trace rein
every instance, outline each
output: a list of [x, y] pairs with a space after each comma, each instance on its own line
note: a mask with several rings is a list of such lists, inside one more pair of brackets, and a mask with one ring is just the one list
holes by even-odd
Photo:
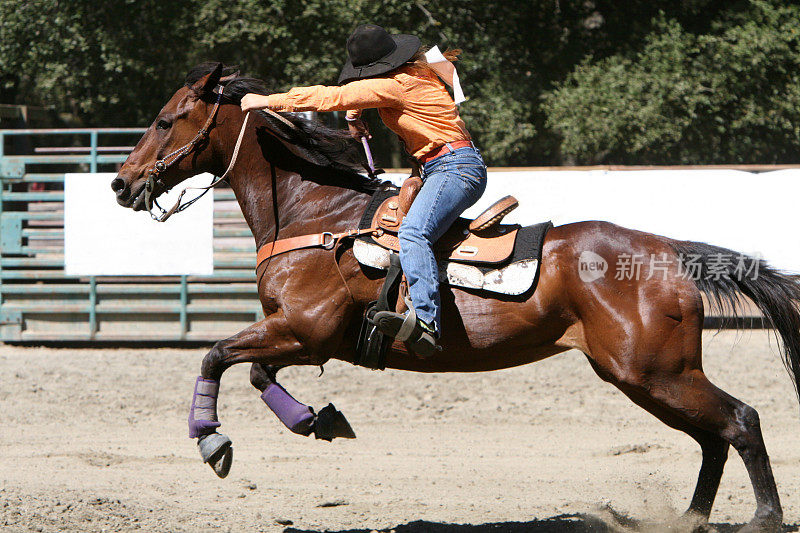
[[[145, 187], [145, 205], [153, 220], [164, 222], [174, 214], [186, 209], [226, 179], [236, 162], [251, 112], [246, 114], [236, 142], [230, 162], [224, 173], [205, 187], [187, 187], [182, 190], [172, 208], [164, 210], [153, 195], [157, 186], [166, 186], [158, 176], [193, 151], [200, 143], [208, 138], [210, 129], [215, 119], [223, 96], [224, 86], [220, 85], [215, 89], [218, 95], [212, 111], [205, 123], [192, 140], [183, 146], [157, 161], [149, 172]], [[377, 226], [365, 229], [354, 229], [339, 233], [325, 232], [277, 240], [277, 239], [260, 247], [257, 253], [257, 261], [256, 270], [266, 261], [277, 255], [300, 249], [319, 247], [333, 251], [342, 240], [382, 231]], [[274, 111], [265, 108], [264, 111], [278, 119], [293, 129], [298, 129], [296, 125]], [[184, 194], [190, 190], [203, 190], [201, 194], [186, 203], [181, 203]], [[370, 176], [374, 176], [375, 170], [368, 144], [363, 140], [368, 159]], [[352, 294], [334, 256], [334, 262], [349, 294], [353, 298]], [[277, 204], [273, 204], [276, 228], [275, 238], [278, 230]], [[273, 167], [273, 202], [275, 197], [275, 176]], [[154, 205], [161, 211], [160, 215], [153, 213]]]

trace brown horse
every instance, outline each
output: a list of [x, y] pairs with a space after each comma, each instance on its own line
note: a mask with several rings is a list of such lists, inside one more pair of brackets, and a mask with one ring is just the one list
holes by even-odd
[[[755, 303], [782, 340], [783, 359], [796, 385], [800, 366], [800, 287], [794, 278], [772, 269], [762, 261], [735, 254], [740, 264], [722, 264], [718, 258], [735, 252], [701, 243], [674, 240], [601, 222], [584, 222], [552, 228], [546, 238], [538, 286], [519, 297], [491, 295], [480, 291], [442, 286], [444, 350], [425, 360], [395, 350], [388, 354], [387, 367], [420, 372], [473, 372], [500, 369], [534, 362], [570, 349], [583, 351], [596, 373], [664, 423], [691, 436], [702, 448], [702, 466], [688, 513], [708, 519], [731, 444], [739, 453], [749, 474], [758, 505], [745, 531], [778, 531], [782, 521], [782, 511], [756, 411], [713, 385], [702, 371], [701, 336], [704, 320], [702, 292], [718, 307], [736, 306], [743, 294]], [[276, 370], [287, 365], [322, 365], [331, 358], [354, 362], [354, 344], [364, 307], [378, 294], [385, 274], [358, 265], [349, 242], [334, 250], [317, 247], [277, 255], [257, 268], [258, 290], [266, 318], [229, 338], [216, 343], [203, 360], [190, 422], [201, 443], [209, 434], [223, 444], [203, 454], [223, 476], [230, 461], [230, 441], [215, 432], [217, 383], [228, 366], [252, 362], [251, 380], [273, 410], [294, 432], [326, 438], [345, 435], [346, 431], [322, 432], [322, 417], [291, 398], [275, 381]], [[241, 151], [228, 179], [259, 248], [273, 240], [321, 232], [342, 232], [355, 227], [378, 183], [357, 173], [359, 143], [321, 125], [287, 114], [293, 129], [269, 114], [252, 114], [242, 137]], [[155, 196], [191, 176], [205, 171], [221, 176], [231, 161], [234, 145], [245, 118], [237, 103], [246, 92], [267, 93], [260, 83], [206, 63], [194, 69], [158, 115], [111, 184], [120, 206], [144, 210], [146, 177], [156, 169]], [[661, 257], [660, 267], [644, 262], [637, 275], [581, 275], [581, 255], [589, 252], [591, 258]], [[177, 150], [165, 165], [154, 164]], [[741, 276], [742, 259], [749, 273]]]

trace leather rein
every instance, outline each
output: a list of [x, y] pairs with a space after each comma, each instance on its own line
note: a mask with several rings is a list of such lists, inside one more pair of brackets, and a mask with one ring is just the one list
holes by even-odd
[[[174, 214], [183, 211], [197, 201], [210, 190], [225, 180], [237, 161], [239, 151], [249, 119], [250, 113], [246, 114], [228, 167], [222, 176], [213, 180], [211, 184], [205, 187], [187, 187], [182, 190], [175, 204], [168, 210], [164, 210], [157, 202], [154, 192], [157, 186], [167, 189], [165, 183], [160, 179], [159, 175], [191, 153], [209, 136], [209, 131], [216, 117], [223, 96], [224, 86], [219, 84], [216, 89], [217, 98], [211, 113], [203, 126], [192, 139], [182, 147], [159, 159], [149, 171], [145, 187], [145, 205], [153, 220], [163, 223]], [[260, 247], [257, 253], [257, 261], [256, 270], [264, 262], [277, 255], [296, 250], [317, 247], [332, 251], [340, 240], [378, 232], [379, 228], [372, 227], [365, 229], [354, 229], [339, 233], [324, 232], [283, 239], [275, 240]], [[201, 194], [185, 203], [181, 203], [183, 196], [189, 190], [203, 190]], [[284, 117], [269, 109], [263, 110], [294, 129], [298, 128]], [[160, 210], [161, 214], [153, 214], [153, 205]], [[275, 212], [276, 233], [277, 237], [277, 212]], [[344, 278], [340, 270], [338, 274]]]

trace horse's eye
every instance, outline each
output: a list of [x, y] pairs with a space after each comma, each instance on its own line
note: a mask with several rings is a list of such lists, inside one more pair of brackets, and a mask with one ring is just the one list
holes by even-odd
[[170, 128], [171, 127], [171, 123], [169, 121], [161, 119], [162, 120], [159, 120], [156, 126], [157, 129], [160, 129], [165, 130]]

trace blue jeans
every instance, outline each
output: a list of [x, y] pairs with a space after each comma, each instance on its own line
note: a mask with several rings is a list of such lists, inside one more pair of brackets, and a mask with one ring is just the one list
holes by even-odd
[[423, 185], [401, 225], [398, 235], [400, 242], [400, 261], [408, 282], [409, 294], [418, 318], [435, 327], [437, 334], [441, 334], [441, 307], [440, 303], [438, 265], [431, 246], [444, 234], [458, 217], [481, 197], [486, 187], [486, 167], [478, 150], [472, 147], [463, 147], [424, 163], [422, 171]]

